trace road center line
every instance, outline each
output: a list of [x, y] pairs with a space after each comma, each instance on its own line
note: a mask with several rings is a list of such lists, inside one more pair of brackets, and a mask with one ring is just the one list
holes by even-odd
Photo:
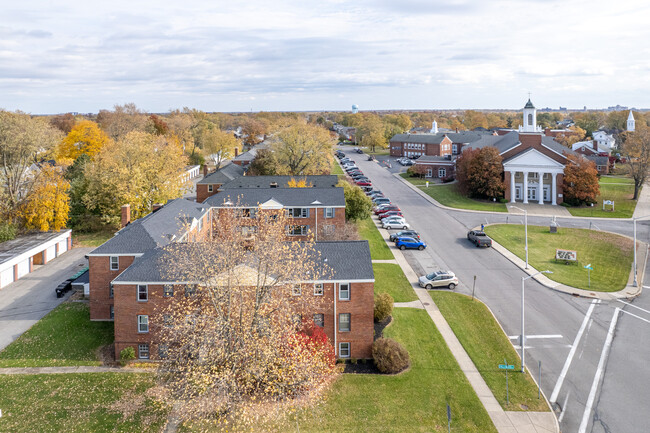
[[603, 348], [596, 372], [588, 398], [580, 427], [577, 433], [585, 433], [591, 413], [592, 407], [605, 364], [612, 342], [615, 329], [621, 308], [616, 307]]
[[550, 399], [550, 403], [554, 403], [557, 402], [558, 395], [562, 386], [567, 373], [578, 346], [583, 333], [593, 311], [594, 307], [600, 300], [593, 300], [590, 305], [572, 346], [559, 377], [554, 388]]
[[[638, 309], [642, 311], [650, 314], [650, 310], [647, 310], [632, 304], [621, 300], [620, 299], [616, 299], [620, 302], [628, 306]], [[650, 287], [649, 288], [650, 290]]]

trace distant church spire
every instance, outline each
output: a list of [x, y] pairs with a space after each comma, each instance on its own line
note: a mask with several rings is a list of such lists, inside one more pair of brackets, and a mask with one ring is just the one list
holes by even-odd
[[631, 109], [627, 120], [627, 131], [633, 132], [634, 130], [635, 132], [635, 120]]

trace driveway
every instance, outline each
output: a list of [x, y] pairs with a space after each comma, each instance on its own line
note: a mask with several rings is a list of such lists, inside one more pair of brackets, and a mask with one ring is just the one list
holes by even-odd
[[[542, 369], [541, 386], [548, 398], [553, 398], [563, 432], [643, 431], [650, 422], [650, 413], [645, 410], [645, 402], [650, 401], [650, 370], [641, 366], [650, 356], [650, 347], [638, 343], [650, 337], [650, 299], [643, 295], [633, 301], [634, 305], [624, 304], [619, 301], [596, 302], [555, 292], [530, 279], [526, 281], [526, 365], [537, 379]], [[374, 186], [381, 190], [401, 208], [412, 227], [420, 232], [431, 248], [421, 251], [405, 252], [406, 256], [416, 272], [426, 273], [436, 269], [449, 269], [456, 273], [461, 283], [457, 290], [470, 295], [475, 275], [477, 296], [489, 306], [519, 352], [518, 336], [521, 332], [521, 280], [526, 274], [494, 250], [476, 248], [465, 239], [467, 229], [484, 223], [505, 222], [520, 224], [524, 217], [510, 214], [487, 214], [446, 210], [434, 206], [398, 179], [385, 168], [376, 163], [357, 158], [359, 167], [372, 181]], [[631, 222], [559, 218], [560, 226], [591, 227], [631, 234]], [[529, 217], [529, 224], [548, 225], [551, 217]], [[647, 226], [639, 229], [641, 240], [647, 241]], [[616, 362], [608, 364], [610, 358]]]
[[44, 265], [24, 277], [0, 290], [0, 351], [6, 347], [50, 311], [66, 299], [71, 293], [62, 298], [56, 298], [54, 290], [61, 282], [72, 276], [79, 270], [88, 264], [84, 256], [95, 248], [74, 248]]

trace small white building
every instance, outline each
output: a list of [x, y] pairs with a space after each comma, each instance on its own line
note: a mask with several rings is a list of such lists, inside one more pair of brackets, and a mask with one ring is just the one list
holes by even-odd
[[630, 109], [629, 115], [627, 121], [627, 131], [633, 132], [634, 130], [635, 132], [635, 120], [632, 112]]
[[613, 135], [608, 134], [604, 131], [596, 131], [592, 133], [593, 138], [597, 143], [599, 147], [604, 147], [610, 150], [614, 148], [616, 144], [616, 141]]

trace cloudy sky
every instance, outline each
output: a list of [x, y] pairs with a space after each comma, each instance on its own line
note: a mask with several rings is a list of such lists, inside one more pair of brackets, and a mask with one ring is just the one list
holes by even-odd
[[388, 0], [144, 1], [49, 1], [27, 0], [4, 4], [0, 16], [0, 108], [38, 113], [91, 112], [132, 101], [146, 111], [161, 112], [185, 106], [209, 111], [348, 110], [352, 104], [371, 109], [521, 108], [530, 92], [537, 107], [599, 108], [618, 104], [636, 107], [650, 107], [650, 2], [623, 0]]

